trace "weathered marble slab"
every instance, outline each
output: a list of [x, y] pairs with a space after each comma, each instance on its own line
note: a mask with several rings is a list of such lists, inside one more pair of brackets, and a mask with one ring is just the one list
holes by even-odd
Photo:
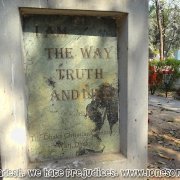
[[28, 16], [24, 17], [23, 22], [25, 62], [25, 70], [28, 93], [28, 145], [29, 157], [32, 162], [48, 160], [59, 158], [68, 158], [87, 154], [108, 153], [119, 152], [119, 143], [118, 100], [118, 73], [117, 50], [116, 24], [115, 20], [107, 17], [65, 16], [53, 16], [37, 15], [35, 16]]

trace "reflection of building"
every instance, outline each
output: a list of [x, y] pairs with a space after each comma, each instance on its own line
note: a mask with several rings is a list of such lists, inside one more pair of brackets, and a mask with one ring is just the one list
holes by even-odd
[[180, 60], [180, 50], [178, 50], [174, 53], [175, 59]]

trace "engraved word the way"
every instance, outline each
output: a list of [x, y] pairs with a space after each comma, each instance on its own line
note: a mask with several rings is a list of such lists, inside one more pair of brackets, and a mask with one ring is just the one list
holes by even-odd
[[[98, 48], [91, 46], [90, 47], [82, 48], [80, 48], [80, 51], [82, 55], [83, 59], [110, 59], [110, 55], [111, 49], [105, 48]], [[48, 56], [48, 60], [57, 59], [74, 59], [73, 48], [45, 48], [45, 52], [46, 51]]]

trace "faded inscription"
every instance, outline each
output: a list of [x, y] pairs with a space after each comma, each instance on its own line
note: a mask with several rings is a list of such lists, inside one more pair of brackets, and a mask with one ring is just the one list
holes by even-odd
[[116, 28], [115, 19], [98, 17], [60, 16], [33, 15], [24, 17], [23, 21], [25, 64], [25, 69], [28, 94], [28, 147], [29, 157], [32, 162], [48, 160], [59, 158], [68, 158], [86, 154], [103, 153], [112, 153], [119, 152], [119, 133], [118, 110], [118, 76], [117, 45]]

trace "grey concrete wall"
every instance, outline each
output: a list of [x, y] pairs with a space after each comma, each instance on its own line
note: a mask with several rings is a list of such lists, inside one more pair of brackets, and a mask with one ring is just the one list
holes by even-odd
[[[2, 169], [8, 169], [29, 168], [28, 159], [26, 148], [26, 133], [27, 97], [23, 67], [23, 55], [22, 32], [20, 15], [19, 10], [20, 7], [43, 8], [61, 10], [67, 10], [64, 12], [71, 14], [71, 10], [88, 10], [81, 12], [91, 15], [94, 11], [94, 16], [100, 12], [106, 16], [108, 12], [115, 16], [119, 17], [118, 23], [119, 39], [118, 47], [119, 67], [120, 105], [120, 133], [121, 153], [115, 157], [95, 158], [77, 159], [84, 163], [86, 167], [99, 167], [121, 169], [130, 168], [141, 169], [146, 167], [147, 159], [147, 140], [148, 88], [148, 33], [147, 27], [148, 7], [148, 0], [99, 0], [98, 2], [95, 0], [34, 0], [0, 0], [0, 84], [0, 135], [1, 151]], [[72, 164], [76, 159], [65, 161], [60, 161], [60, 165], [67, 164]], [[123, 16], [117, 14], [123, 12]], [[43, 13], [50, 13], [47, 10]], [[32, 8], [29, 12], [33, 12]]]

